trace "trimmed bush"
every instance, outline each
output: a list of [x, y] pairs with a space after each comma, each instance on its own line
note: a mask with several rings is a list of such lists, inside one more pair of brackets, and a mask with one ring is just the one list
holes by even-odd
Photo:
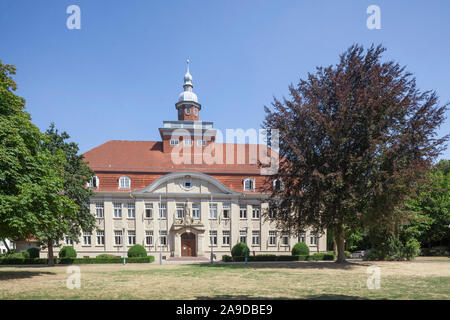
[[74, 259], [77, 257], [77, 253], [75, 249], [73, 247], [69, 246], [65, 246], [60, 250], [58, 255], [60, 259], [67, 259], [69, 258]]
[[29, 258], [33, 259], [35, 258], [39, 258], [40, 250], [38, 248], [34, 247], [27, 249], [28, 255], [29, 253]]
[[110, 254], [99, 254], [101, 255], [97, 255], [96, 258], [99, 259], [111, 259], [120, 258], [122, 257]]
[[[83, 258], [73, 259], [68, 258], [64, 259], [60, 259], [57, 264], [119, 264], [123, 263], [123, 258]], [[155, 261], [154, 256], [147, 256], [145, 257], [132, 257], [126, 258], [126, 263], [151, 263]]]
[[137, 245], [133, 245], [128, 251], [128, 257], [145, 257], [147, 256], [147, 252], [145, 248], [141, 245], [139, 244], [135, 244]]
[[407, 259], [407, 260], [411, 260], [415, 258], [420, 252], [420, 242], [413, 238], [410, 238], [406, 243], [403, 249], [403, 257]]
[[232, 248], [231, 253], [233, 258], [242, 256], [243, 258], [245, 255], [246, 250], [247, 252], [247, 256], [251, 255], [250, 254], [250, 251], [248, 247], [245, 243], [241, 242], [239, 242]]
[[232, 257], [228, 255], [223, 255], [222, 257], [222, 261], [225, 262], [230, 262], [232, 261]]
[[305, 244], [307, 243], [301, 242], [297, 242], [292, 249], [292, 254], [293, 256], [302, 255], [308, 255], [310, 254], [309, 247]]

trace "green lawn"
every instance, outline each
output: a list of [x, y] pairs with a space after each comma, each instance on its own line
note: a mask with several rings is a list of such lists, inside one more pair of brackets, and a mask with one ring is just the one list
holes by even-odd
[[[66, 287], [67, 273], [67, 266], [45, 267], [0, 267], [0, 299], [265, 299], [269, 298], [280, 299], [450, 299], [450, 259], [443, 258], [432, 260], [425, 259], [409, 262], [361, 262], [338, 265], [333, 262], [257, 263], [259, 264], [175, 265], [141, 264], [115, 265], [80, 265], [81, 273], [81, 288], [71, 290]], [[381, 268], [381, 288], [369, 290], [366, 285], [368, 275], [365, 270], [374, 263]]]

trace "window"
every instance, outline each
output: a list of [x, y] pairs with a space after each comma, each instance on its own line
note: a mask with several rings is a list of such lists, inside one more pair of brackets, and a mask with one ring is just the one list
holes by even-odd
[[186, 115], [190, 115], [191, 112], [190, 108], [185, 108], [185, 111]]
[[210, 204], [209, 206], [210, 218], [213, 219], [217, 219], [217, 204]]
[[282, 234], [281, 241], [282, 245], [289, 245], [289, 234], [287, 232], [283, 232]]
[[135, 245], [136, 243], [136, 232], [133, 230], [129, 230], [128, 233], [128, 244], [131, 245]]
[[310, 235], [310, 244], [313, 245], [317, 245], [318, 236], [317, 233], [315, 233], [311, 232]]
[[298, 241], [300, 242], [302, 242], [306, 243], [306, 236], [305, 232], [301, 232], [299, 233], [299, 237]]
[[269, 245], [276, 245], [277, 232], [275, 231], [269, 231]]
[[121, 176], [119, 179], [119, 189], [128, 189], [130, 188], [130, 184], [131, 180], [129, 177], [125, 176]]
[[153, 245], [153, 231], [146, 231], [146, 235], [145, 242], [147, 246], [149, 246]]
[[193, 204], [192, 207], [192, 217], [195, 218], [200, 219], [200, 205], [198, 204]]
[[216, 246], [217, 244], [217, 231], [209, 231], [210, 239], [210, 245], [212, 246]]
[[184, 182], [183, 180], [182, 186], [187, 189], [189, 189], [193, 187], [192, 181], [190, 180], [185, 180]]
[[97, 239], [97, 245], [104, 245], [105, 243], [104, 231], [102, 230], [98, 230], [96, 231]]
[[276, 179], [274, 180], [273, 181], [273, 188], [274, 190], [278, 190], [283, 191], [284, 189], [284, 182], [280, 179]]
[[159, 217], [161, 218], [165, 218], [163, 219], [167, 218], [167, 207], [166, 203], [161, 203], [160, 205], [159, 212]]
[[160, 239], [160, 245], [164, 246], [167, 245], [167, 231], [159, 231]]
[[116, 231], [114, 232], [115, 236], [115, 245], [122, 245], [122, 238], [123, 236], [122, 231]]
[[260, 243], [260, 231], [252, 231], [252, 244], [255, 245], [259, 245]]
[[184, 216], [184, 205], [182, 204], [176, 204], [176, 214], [177, 218], [183, 218]]
[[247, 231], [245, 230], [241, 230], [240, 233], [240, 242], [247, 243]]
[[135, 213], [135, 204], [133, 203], [134, 204], [129, 203], [127, 206], [128, 216], [127, 214], [128, 218], [135, 218], [136, 214]]
[[153, 204], [151, 203], [145, 203], [145, 218], [152, 218], [153, 216]]
[[83, 245], [91, 245], [91, 233], [89, 232], [83, 232]]
[[197, 145], [200, 146], [206, 146], [206, 140], [203, 140], [199, 139], [198, 141], [197, 139]]
[[193, 144], [193, 140], [191, 139], [183, 139], [184, 146], [192, 146]]
[[254, 191], [254, 188], [255, 184], [254, 179], [250, 178], [248, 178], [244, 180], [244, 191]]
[[252, 218], [255, 219], [259, 219], [260, 217], [260, 208], [258, 207], [253, 207], [252, 212]]
[[231, 210], [230, 208], [230, 204], [224, 204], [222, 205], [223, 217], [225, 219], [229, 219], [230, 217]]
[[177, 146], [179, 143], [179, 139], [171, 139], [170, 141], [170, 145], [173, 146]]
[[98, 188], [99, 186], [99, 178], [96, 176], [95, 176], [91, 178], [87, 184], [88, 187], [93, 188]]
[[104, 204], [102, 203], [96, 203], [96, 217], [99, 218], [103, 218], [104, 216]]
[[223, 244], [225, 245], [229, 245], [230, 243], [230, 231], [224, 231], [222, 232], [223, 238]]
[[73, 241], [71, 240], [69, 236], [65, 236], [65, 243], [68, 245], [73, 245]]
[[197, 115], [198, 111], [197, 108], [194, 108], [194, 115]]
[[122, 216], [122, 204], [120, 203], [114, 203], [114, 218], [121, 218]]
[[240, 209], [240, 219], [247, 219], [247, 207], [245, 206], [241, 206]]

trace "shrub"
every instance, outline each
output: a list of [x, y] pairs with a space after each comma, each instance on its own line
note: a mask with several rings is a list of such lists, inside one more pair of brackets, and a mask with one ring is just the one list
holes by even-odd
[[334, 254], [330, 254], [326, 253], [325, 255], [324, 253], [322, 260], [330, 260], [332, 261], [336, 259], [334, 258], [336, 258]]
[[293, 256], [300, 255], [309, 255], [310, 251], [309, 252], [309, 247], [303, 242], [297, 242], [292, 249], [292, 254]]
[[[345, 257], [348, 258], [346, 259], [351, 258], [351, 252], [347, 251], [344, 251], [345, 255]], [[334, 256], [334, 253], [333, 254]]]
[[408, 260], [414, 259], [419, 253], [420, 251], [420, 242], [413, 238], [410, 238], [406, 243], [403, 249], [403, 257], [407, 259]]
[[222, 261], [225, 262], [230, 262], [232, 261], [232, 257], [228, 255], [223, 255], [222, 257]]
[[121, 258], [120, 256], [116, 256], [111, 254], [99, 254], [101, 255], [97, 255], [96, 258], [101, 259], [110, 259]]
[[35, 258], [39, 258], [39, 256], [40, 250], [38, 248], [34, 247], [30, 248], [27, 251], [29, 255], [29, 258], [33, 259]]
[[147, 255], [146, 249], [141, 245], [139, 244], [135, 244], [137, 245], [133, 245], [128, 251], [128, 257], [132, 258], [133, 257], [146, 257]]
[[239, 242], [232, 248], [231, 253], [233, 258], [236, 257], [241, 257], [245, 256], [245, 252], [247, 251], [247, 256], [249, 256], [249, 249], [245, 243], [241, 242]]
[[75, 249], [73, 247], [69, 246], [65, 246], [60, 250], [58, 255], [60, 259], [65, 259], [70, 258], [74, 259], [77, 257], [77, 253]]

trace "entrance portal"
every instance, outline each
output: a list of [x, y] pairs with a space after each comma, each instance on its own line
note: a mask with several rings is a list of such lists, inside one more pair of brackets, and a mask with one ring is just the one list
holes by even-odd
[[181, 236], [181, 256], [196, 256], [196, 251], [195, 234], [193, 233], [183, 233]]

